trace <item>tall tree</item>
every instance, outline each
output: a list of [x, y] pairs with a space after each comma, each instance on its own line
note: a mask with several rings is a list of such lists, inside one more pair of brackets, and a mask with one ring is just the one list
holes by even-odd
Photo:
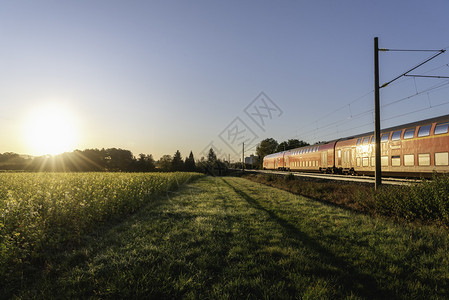
[[172, 162], [171, 170], [174, 171], [183, 171], [184, 169], [184, 162], [182, 158], [181, 154], [179, 150], [177, 150], [173, 157]]
[[192, 151], [191, 150], [189, 157], [188, 156], [185, 160], [185, 170], [189, 172], [193, 172], [196, 171], [196, 166], [194, 158]]
[[212, 164], [216, 162], [217, 158], [217, 157], [214, 150], [212, 149], [214, 148], [210, 148], [208, 155], [208, 160], [207, 158], [208, 163]]

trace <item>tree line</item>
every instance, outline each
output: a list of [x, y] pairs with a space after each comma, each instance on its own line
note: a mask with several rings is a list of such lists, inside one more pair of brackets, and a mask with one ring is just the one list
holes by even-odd
[[77, 150], [53, 156], [43, 156], [37, 157], [25, 156], [14, 153], [8, 152], [0, 154], [0, 170], [50, 171], [61, 171], [72, 172], [77, 171], [81, 172], [102, 171], [142, 172], [165, 171], [185, 171], [190, 172], [197, 171], [195, 160], [192, 151], [189, 156], [183, 159], [179, 150], [172, 156], [168, 155], [163, 155], [159, 161], [155, 161], [153, 156], [141, 153], [138, 157], [134, 156], [131, 151], [117, 148], [95, 149]]
[[[98, 171], [127, 172], [182, 171], [191, 172], [197, 171], [215, 175], [222, 174], [229, 166], [229, 162], [226, 163], [217, 158], [213, 149], [211, 148], [206, 158], [203, 157], [196, 162], [192, 150], [187, 158], [183, 159], [179, 150], [176, 151], [174, 155], [163, 155], [157, 162], [151, 154], [147, 155], [142, 153], [135, 157], [131, 151], [118, 148], [94, 149], [76, 150], [72, 152], [68, 152], [54, 156], [44, 156], [36, 157], [20, 155], [15, 153], [7, 152], [0, 155], [0, 170], [48, 171], [62, 171], [71, 172], [75, 171], [84, 172]], [[257, 168], [262, 168], [263, 159], [266, 155], [309, 145], [308, 143], [297, 139], [291, 139], [278, 143], [274, 138], [268, 138], [263, 140], [257, 145], [256, 152], [256, 162], [252, 165]], [[241, 168], [241, 162], [233, 164], [235, 168]]]

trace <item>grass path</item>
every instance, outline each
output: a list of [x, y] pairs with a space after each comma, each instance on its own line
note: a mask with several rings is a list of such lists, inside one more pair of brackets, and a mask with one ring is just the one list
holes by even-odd
[[388, 221], [359, 215], [240, 178], [214, 178], [208, 177], [197, 181], [167, 196], [161, 197], [122, 222], [111, 227], [105, 227], [86, 237], [82, 247], [58, 254], [33, 284], [25, 286], [17, 295], [26, 298], [30, 297], [45, 298], [49, 296], [85, 298], [230, 298], [235, 299], [252, 298], [444, 298], [449, 292], [449, 238], [446, 230], [428, 227], [419, 228], [393, 224]]

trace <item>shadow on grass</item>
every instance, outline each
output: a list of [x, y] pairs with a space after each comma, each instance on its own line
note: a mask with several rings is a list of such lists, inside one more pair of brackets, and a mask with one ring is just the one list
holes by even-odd
[[309, 250], [318, 254], [323, 264], [330, 267], [323, 268], [317, 264], [314, 268], [310, 271], [311, 275], [321, 277], [330, 281], [334, 280], [346, 290], [349, 290], [360, 296], [370, 298], [398, 298], [398, 295], [392, 295], [392, 291], [387, 291], [381, 288], [377, 283], [375, 278], [367, 274], [360, 271], [342, 258], [328, 250], [313, 238], [285, 219], [276, 214], [275, 212], [262, 206], [258, 201], [240, 189], [232, 185], [227, 180], [221, 179], [250, 205], [257, 210], [265, 212], [268, 216], [283, 228], [289, 240], [293, 241], [294, 246], [301, 247], [299, 242], [309, 249]]

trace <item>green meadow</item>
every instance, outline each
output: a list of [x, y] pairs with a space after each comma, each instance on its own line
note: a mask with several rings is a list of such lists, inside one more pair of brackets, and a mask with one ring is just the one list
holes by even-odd
[[175, 190], [161, 194], [131, 213], [107, 222], [81, 235], [77, 245], [68, 244], [46, 255], [42, 268], [26, 275], [8, 291], [17, 298], [176, 298], [243, 299], [280, 298], [396, 298], [400, 299], [421, 298], [445, 298], [449, 292], [449, 238], [446, 229], [435, 226], [419, 226], [411, 224], [400, 224], [385, 218], [363, 215], [331, 205], [315, 201], [241, 178], [229, 177], [202, 177]]

